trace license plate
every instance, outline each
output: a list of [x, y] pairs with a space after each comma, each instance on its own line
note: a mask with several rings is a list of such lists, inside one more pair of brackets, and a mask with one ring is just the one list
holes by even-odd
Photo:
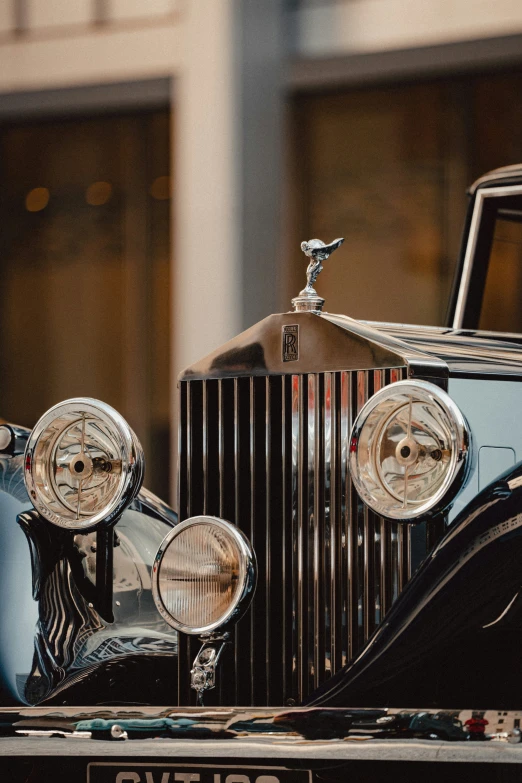
[[277, 767], [254, 767], [246, 765], [237, 766], [195, 765], [185, 765], [165, 763], [148, 763], [90, 762], [87, 769], [87, 783], [311, 783], [311, 772], [303, 770], [293, 770]]

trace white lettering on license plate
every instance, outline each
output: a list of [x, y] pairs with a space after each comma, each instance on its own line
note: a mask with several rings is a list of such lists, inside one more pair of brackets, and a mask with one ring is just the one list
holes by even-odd
[[[121, 771], [116, 773], [115, 783], [201, 783], [201, 775], [198, 773], [171, 772], [167, 771], [159, 772], [154, 772], [151, 770], [145, 770], [141, 773], [134, 771]], [[257, 776], [253, 775], [240, 774], [234, 773], [225, 775], [213, 772], [213, 783], [281, 783], [280, 779], [274, 775], [270, 775], [262, 774]]]
[[311, 783], [311, 772], [303, 770], [293, 770], [282, 767], [265, 768], [244, 766], [188, 765], [179, 765], [167, 763], [145, 762], [128, 763], [124, 762], [90, 762], [87, 768], [87, 783]]

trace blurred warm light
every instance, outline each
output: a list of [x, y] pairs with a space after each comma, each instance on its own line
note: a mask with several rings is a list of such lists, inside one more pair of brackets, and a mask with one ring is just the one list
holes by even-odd
[[38, 187], [29, 191], [26, 196], [25, 203], [26, 209], [30, 212], [37, 212], [42, 210], [47, 206], [50, 197], [50, 193], [48, 189], [44, 187]]
[[160, 176], [155, 179], [152, 184], [150, 190], [150, 195], [154, 198], [158, 200], [165, 200], [169, 199], [171, 194], [170, 189], [171, 188], [170, 181], [170, 176]]
[[86, 200], [89, 205], [98, 206], [105, 204], [110, 199], [112, 192], [112, 187], [110, 183], [103, 181], [95, 181], [86, 189]]

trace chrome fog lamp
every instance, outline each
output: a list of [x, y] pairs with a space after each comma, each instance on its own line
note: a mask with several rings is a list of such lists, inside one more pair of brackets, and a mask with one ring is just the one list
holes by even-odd
[[256, 571], [255, 556], [248, 540], [238, 528], [228, 522], [212, 516], [197, 516], [188, 519], [174, 527], [161, 544], [154, 562], [152, 578], [153, 594], [159, 612], [172, 627], [187, 634], [198, 635], [210, 634], [217, 629], [223, 630], [232, 623], [237, 621], [249, 604], [255, 585]]
[[350, 443], [350, 468], [353, 481], [359, 494], [371, 509], [386, 517], [402, 520], [413, 519], [449, 503], [460, 485], [456, 478], [463, 480], [469, 447], [469, 432], [464, 417], [449, 395], [433, 384], [422, 381], [402, 381], [390, 385], [377, 392], [361, 410], [353, 426]]
[[138, 492], [143, 479], [144, 465], [143, 450], [136, 436], [123, 418], [108, 404], [89, 398], [76, 398], [59, 403], [44, 414], [33, 429], [26, 445], [24, 479], [31, 500], [39, 513], [55, 525], [73, 530], [87, 529], [114, 521]]

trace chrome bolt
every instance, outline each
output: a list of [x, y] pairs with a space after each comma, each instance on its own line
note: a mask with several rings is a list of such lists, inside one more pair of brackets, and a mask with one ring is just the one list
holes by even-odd
[[128, 738], [127, 732], [118, 724], [113, 724], [110, 730], [111, 738], [118, 740], [124, 740]]
[[12, 441], [13, 435], [12, 431], [8, 427], [4, 426], [0, 426], [0, 451], [5, 451], [10, 445]]

